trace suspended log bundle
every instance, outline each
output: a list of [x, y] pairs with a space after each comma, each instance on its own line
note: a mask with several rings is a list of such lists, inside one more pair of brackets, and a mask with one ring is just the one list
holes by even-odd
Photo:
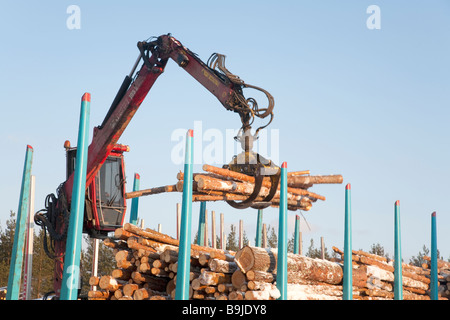
[[[242, 201], [247, 199], [253, 192], [255, 185], [255, 177], [225, 169], [205, 164], [203, 167], [204, 173], [193, 173], [193, 192], [192, 201], [196, 202], [213, 201]], [[298, 210], [309, 211], [315, 201], [320, 200], [324, 201], [326, 197], [307, 190], [316, 184], [340, 184], [344, 181], [342, 175], [310, 176], [308, 171], [288, 172], [288, 193], [287, 197], [288, 209], [293, 211]], [[178, 182], [175, 184], [127, 193], [126, 198], [131, 198], [167, 192], [183, 192], [183, 172], [181, 172], [177, 174]], [[266, 177], [263, 181], [261, 189], [255, 201], [262, 201], [269, 193], [271, 186], [270, 178]], [[280, 200], [280, 185], [271, 201], [271, 206], [278, 207]]]

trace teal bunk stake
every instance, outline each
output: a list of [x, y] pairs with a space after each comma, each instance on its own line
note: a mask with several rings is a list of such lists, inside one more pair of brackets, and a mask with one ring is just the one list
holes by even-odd
[[[138, 211], [139, 201], [139, 197], [136, 197], [132, 199], [130, 214], [130, 223], [136, 225], [137, 225], [138, 219]], [[137, 173], [136, 172], [134, 178], [133, 191], [139, 191], [140, 179], [140, 175]]]
[[431, 300], [438, 300], [438, 285], [439, 287], [438, 281], [437, 258], [438, 260], [437, 253], [437, 241], [436, 218], [436, 212], [433, 212], [431, 216], [431, 256], [430, 281], [431, 279], [430, 288], [430, 296]]
[[78, 136], [76, 161], [75, 165], [69, 225], [67, 233], [66, 248], [66, 252], [64, 262], [63, 276], [61, 289], [60, 300], [76, 300], [78, 295], [80, 271], [80, 264], [82, 240], [82, 232], [84, 213], [86, 182], [86, 177], [88, 150], [88, 132], [89, 126], [90, 104], [91, 97], [89, 93], [85, 93], [82, 98]]
[[197, 244], [201, 246], [204, 246], [205, 233], [206, 213], [206, 202], [201, 202], [200, 204], [199, 221], [197, 237]]
[[190, 252], [191, 246], [190, 242], [191, 240], [191, 225], [192, 203], [192, 190], [193, 168], [193, 130], [189, 129], [186, 138], [184, 173], [183, 184], [182, 209], [181, 218], [178, 265], [177, 274], [175, 300], [188, 300], [189, 298]]
[[255, 247], [261, 247], [262, 237], [262, 229], [263, 213], [263, 209], [258, 209], [257, 220], [256, 238], [255, 241]]
[[6, 300], [19, 300], [20, 285], [23, 263], [23, 254], [24, 250], [27, 221], [28, 210], [29, 206], [29, 201], [31, 178], [31, 173], [33, 150], [31, 146], [27, 145], [26, 153], [21, 186], [18, 210], [17, 214], [15, 232], [9, 272], [7, 289]]
[[353, 300], [352, 291], [353, 282], [352, 279], [352, 235], [351, 212], [351, 185], [347, 183], [345, 191], [345, 220], [344, 243], [344, 263], [343, 286], [343, 300]]
[[278, 300], [287, 300], [287, 163], [283, 162], [281, 169], [280, 191], [279, 214], [278, 246], [277, 268], [276, 283], [281, 295]]
[[296, 215], [295, 219], [295, 223], [294, 240], [294, 254], [299, 254], [299, 250], [300, 232], [300, 216], [298, 215]]
[[394, 261], [394, 300], [403, 300], [403, 295], [402, 272], [402, 266], [401, 243], [400, 212], [400, 208], [399, 199], [395, 203], [395, 245], [394, 252], [395, 250], [394, 256], [395, 254]]

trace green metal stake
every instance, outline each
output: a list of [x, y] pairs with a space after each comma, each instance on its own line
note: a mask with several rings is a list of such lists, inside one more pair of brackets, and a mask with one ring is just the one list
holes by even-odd
[[79, 126], [77, 148], [77, 153], [75, 166], [69, 224], [68, 229], [66, 245], [66, 251], [62, 283], [61, 289], [60, 300], [76, 300], [78, 295], [80, 271], [80, 264], [82, 240], [82, 232], [84, 213], [86, 182], [86, 175], [88, 152], [88, 132], [89, 126], [90, 104], [91, 97], [89, 93], [85, 93], [82, 98]]
[[[136, 225], [137, 225], [138, 219], [138, 211], [139, 201], [139, 197], [136, 197], [132, 199], [130, 214], [130, 223]], [[134, 178], [133, 191], [137, 191], [139, 190], [140, 180], [140, 175], [137, 173], [136, 172]]]
[[186, 140], [184, 173], [183, 184], [182, 211], [180, 231], [179, 252], [176, 286], [175, 300], [189, 300], [189, 276], [190, 272], [191, 226], [192, 204], [192, 190], [193, 168], [193, 130], [189, 129], [187, 135]]
[[10, 269], [8, 278], [8, 282], [6, 300], [19, 300], [20, 285], [23, 263], [23, 254], [24, 250], [27, 220], [29, 201], [31, 178], [31, 173], [33, 149], [30, 145], [27, 145], [24, 167], [23, 172], [19, 203], [16, 221], [16, 226], [14, 236], [14, 240], [11, 258]]
[[278, 300], [287, 300], [287, 163], [283, 162], [281, 169], [280, 193], [279, 214], [278, 246], [277, 259], [277, 268], [276, 285], [279, 290], [281, 295]]
[[436, 212], [433, 212], [431, 218], [431, 257], [430, 280], [431, 280], [430, 287], [430, 296], [431, 300], [438, 300], [438, 285], [439, 287], [438, 281], [437, 258], [438, 260], [437, 251], [437, 241], [436, 218]]
[[300, 236], [300, 216], [298, 215], [296, 215], [295, 219], [295, 223], [294, 240], [294, 254], [299, 254], [299, 246]]
[[205, 245], [204, 244], [204, 241], [206, 217], [206, 202], [201, 202], [200, 204], [199, 221], [197, 239], [197, 244], [201, 246]]
[[402, 272], [402, 264], [401, 243], [400, 212], [400, 208], [399, 199], [395, 203], [395, 246], [394, 251], [395, 249], [394, 256], [395, 254], [394, 261], [394, 300], [403, 300], [403, 295]]
[[255, 242], [255, 246], [257, 247], [261, 247], [262, 235], [262, 229], [263, 213], [263, 209], [258, 209], [257, 222], [256, 237]]
[[345, 191], [345, 220], [344, 243], [344, 263], [343, 286], [343, 300], [352, 300], [353, 298], [352, 288], [353, 284], [352, 277], [352, 235], [351, 212], [351, 185], [347, 183]]

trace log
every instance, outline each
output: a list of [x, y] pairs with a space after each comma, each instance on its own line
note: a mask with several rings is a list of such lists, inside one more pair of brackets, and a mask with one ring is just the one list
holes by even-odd
[[138, 197], [150, 195], [163, 193], [168, 192], [177, 192], [176, 185], [167, 185], [165, 186], [157, 187], [136, 191], [125, 193], [125, 199], [130, 199]]
[[246, 295], [242, 292], [238, 291], [233, 291], [229, 293], [228, 298], [230, 300], [244, 300], [244, 295]]
[[210, 259], [208, 263], [208, 265], [211, 271], [216, 272], [229, 273], [233, 273], [237, 268], [237, 264], [234, 262], [229, 262], [224, 260], [216, 259]]
[[237, 265], [243, 273], [253, 270], [268, 272], [273, 272], [276, 268], [276, 256], [272, 253], [270, 249], [264, 248], [246, 246], [237, 251], [235, 257], [235, 261]]
[[247, 280], [252, 281], [256, 281], [273, 282], [274, 280], [274, 275], [271, 273], [266, 272], [258, 270], [248, 270], [246, 274]]
[[132, 271], [124, 269], [115, 269], [111, 272], [111, 276], [119, 280], [127, 280], [131, 278], [131, 275]]
[[102, 275], [99, 281], [99, 287], [104, 290], [110, 291], [114, 291], [122, 287], [122, 284], [119, 283], [118, 280], [109, 275], [104, 275], [103, 277]]
[[133, 296], [133, 293], [137, 290], [141, 288], [141, 286], [135, 283], [127, 283], [129, 284], [125, 284], [122, 289], [123, 295], [128, 296]]
[[238, 269], [232, 274], [231, 278], [231, 282], [233, 286], [235, 289], [239, 289], [247, 282], [245, 274], [239, 269]]
[[[288, 282], [288, 300], [342, 300], [342, 286], [318, 285], [291, 284], [289, 284]], [[355, 292], [352, 293], [355, 295]]]
[[95, 276], [91, 276], [89, 279], [89, 285], [92, 286], [97, 286], [99, 283], [99, 277]]
[[318, 175], [314, 176], [291, 176], [287, 178], [288, 187], [304, 188], [308, 188], [315, 184], [340, 184], [344, 181], [342, 175]]
[[90, 290], [89, 292], [88, 290], [88, 298], [91, 299], [99, 299], [104, 300], [109, 298], [110, 297], [110, 293], [108, 291], [98, 290], [94, 291]]
[[[300, 255], [288, 253], [287, 259], [288, 275], [288, 282], [294, 283], [300, 279], [307, 279], [319, 281], [331, 284], [338, 284], [342, 281], [343, 273], [342, 268], [337, 264], [326, 260], [318, 259], [314, 259]], [[266, 249], [255, 247], [246, 246], [237, 252], [235, 258], [236, 263], [241, 270], [245, 273], [251, 270], [257, 270], [267, 272], [276, 272], [277, 250], [273, 249]]]
[[231, 275], [223, 273], [204, 270], [203, 270], [198, 278], [201, 284], [206, 285], [217, 285], [223, 283], [232, 281], [231, 280]]

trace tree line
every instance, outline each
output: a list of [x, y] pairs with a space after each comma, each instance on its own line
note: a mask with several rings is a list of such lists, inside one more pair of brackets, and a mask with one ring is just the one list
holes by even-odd
[[[33, 243], [33, 261], [31, 287], [31, 299], [42, 298], [44, 295], [53, 291], [54, 265], [54, 261], [45, 253], [44, 246], [45, 239], [43, 230], [40, 228], [36, 228]], [[10, 217], [6, 222], [6, 227], [3, 229], [0, 224], [0, 287], [7, 287], [16, 222], [15, 213], [11, 210]], [[89, 279], [92, 274], [92, 265], [94, 250], [94, 240], [84, 236], [84, 245], [81, 254], [80, 268], [81, 280], [81, 295], [85, 295], [90, 290], [89, 283]], [[112, 270], [116, 268], [113, 250], [100, 244], [98, 258], [98, 276], [111, 274]], [[239, 247], [238, 235], [236, 226], [232, 225], [226, 239], [226, 250], [238, 251]], [[424, 257], [429, 255], [430, 250], [424, 245], [421, 251], [410, 259], [409, 264], [417, 266], [421, 266], [425, 262]], [[315, 258], [321, 258], [322, 254], [322, 248], [316, 248], [313, 239], [310, 239], [310, 243], [307, 249], [303, 254], [308, 257]], [[267, 241], [267, 246], [271, 248], [277, 248], [278, 243], [277, 234], [274, 227], [268, 226]], [[368, 252], [390, 259], [389, 255], [379, 243], [372, 245]], [[325, 246], [324, 253], [325, 259], [329, 260], [338, 256], [333, 250], [331, 254]], [[288, 252], [293, 252], [294, 248], [294, 234], [288, 240]], [[248, 245], [249, 241], [244, 230], [243, 241], [244, 245]], [[220, 247], [220, 238], [216, 237], [216, 247]], [[197, 243], [197, 233], [194, 238], [193, 243]], [[211, 246], [211, 239], [208, 244]], [[47, 243], [49, 247], [51, 243]]]

